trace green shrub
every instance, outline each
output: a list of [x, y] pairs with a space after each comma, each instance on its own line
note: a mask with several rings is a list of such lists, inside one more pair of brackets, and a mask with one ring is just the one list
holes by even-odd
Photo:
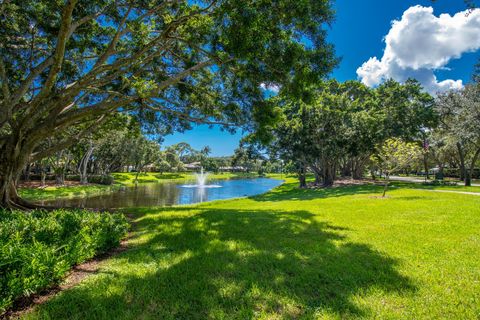
[[[88, 182], [91, 183], [106, 185], [110, 185], [113, 184], [114, 180], [113, 176], [109, 175], [88, 175]], [[80, 181], [80, 176], [78, 175], [67, 175], [65, 180], [74, 181]]]
[[435, 186], [456, 186], [457, 184], [458, 183], [453, 181], [437, 180], [432, 180], [434, 181], [424, 182], [423, 183], [424, 185]]
[[118, 245], [127, 232], [128, 224], [125, 217], [121, 214], [100, 213], [84, 210], [57, 210], [50, 212], [39, 210], [29, 212], [0, 210], [0, 314], [8, 308], [16, 298], [27, 296], [58, 283], [66, 274], [73, 265], [83, 262]]
[[[114, 181], [114, 177], [110, 175], [88, 175], [88, 182], [91, 183], [106, 185], [111, 185]], [[65, 176], [65, 180], [70, 181], [80, 181], [80, 176], [77, 174], [68, 174]], [[41, 175], [37, 174], [30, 174], [29, 179], [32, 180], [41, 180]], [[47, 174], [45, 180], [55, 180], [55, 175]]]

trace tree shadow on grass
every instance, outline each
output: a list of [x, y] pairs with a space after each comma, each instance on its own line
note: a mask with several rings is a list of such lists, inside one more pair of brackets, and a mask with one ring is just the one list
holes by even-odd
[[383, 187], [375, 185], [365, 185], [343, 186], [324, 188], [307, 189], [297, 188], [296, 185], [291, 184], [284, 184], [269, 192], [261, 195], [250, 197], [256, 201], [295, 201], [308, 200], [333, 197], [338, 197], [361, 194], [371, 194], [380, 193]]
[[371, 311], [352, 302], [352, 296], [365, 294], [372, 290], [383, 293], [409, 294], [416, 289], [408, 279], [396, 272], [397, 261], [374, 250], [365, 244], [350, 242], [348, 238], [349, 230], [323, 222], [318, 222], [309, 211], [280, 212], [212, 209], [199, 207], [196, 214], [185, 216], [183, 211], [176, 214], [177, 208], [168, 209], [172, 214], [146, 215], [142, 213], [136, 224], [136, 235], [130, 249], [113, 258], [105, 269], [116, 274], [100, 274], [89, 279], [86, 283], [64, 292], [45, 304], [38, 306], [36, 316], [54, 319], [222, 319], [244, 319], [261, 317], [272, 318], [311, 318], [323, 312], [342, 317], [369, 316]]

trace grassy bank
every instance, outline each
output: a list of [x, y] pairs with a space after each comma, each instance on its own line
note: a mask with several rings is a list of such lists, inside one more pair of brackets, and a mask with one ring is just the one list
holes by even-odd
[[20, 188], [19, 191], [20, 196], [25, 199], [30, 201], [47, 200], [63, 197], [68, 198], [81, 197], [98, 194], [105, 192], [109, 192], [120, 186], [116, 184], [110, 186], [93, 184], [89, 184], [87, 185], [63, 186], [50, 186], [43, 188]]
[[273, 191], [256, 197], [169, 208], [145, 208], [127, 209], [134, 217], [135, 224], [128, 250], [104, 262], [99, 272], [72, 289], [65, 291], [26, 316], [30, 319], [257, 319], [368, 318], [395, 319], [476, 319], [480, 314], [480, 228], [480, 197], [459, 194], [441, 193], [399, 187], [390, 191], [387, 199], [378, 198], [381, 186], [360, 186], [313, 190], [298, 190], [295, 183], [287, 183]]
[[[113, 173], [114, 180], [114, 184], [110, 186], [94, 184], [67, 186], [50, 186], [43, 188], [20, 188], [19, 193], [23, 198], [30, 201], [47, 200], [63, 197], [71, 198], [76, 197], [81, 197], [99, 194], [112, 191], [121, 186], [134, 186], [136, 173]], [[193, 173], [165, 173], [163, 174], [151, 172], [139, 174], [138, 183], [151, 183], [172, 182], [193, 181], [195, 178]], [[258, 174], [234, 173], [225, 173], [221, 174], [210, 174], [208, 179], [226, 179], [246, 177], [254, 177]]]
[[480, 192], [480, 186], [472, 186], [468, 187], [461, 185], [431, 185], [420, 183], [409, 182], [395, 181], [391, 181], [390, 185], [394, 187], [409, 188], [421, 189], [432, 190], [445, 190], [449, 191], [470, 192]]

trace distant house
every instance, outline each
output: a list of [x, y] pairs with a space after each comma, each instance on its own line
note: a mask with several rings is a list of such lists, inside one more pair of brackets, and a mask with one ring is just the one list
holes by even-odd
[[196, 171], [201, 169], [201, 163], [199, 162], [191, 162], [193, 163], [185, 164], [184, 166], [185, 170], [190, 171]]
[[154, 172], [156, 171], [156, 167], [155, 164], [148, 164], [150, 165], [146, 165], [144, 168], [144, 171], [147, 172]]
[[220, 171], [235, 172], [242, 172], [247, 171], [245, 170], [247, 169], [242, 166], [224, 166], [219, 168]]

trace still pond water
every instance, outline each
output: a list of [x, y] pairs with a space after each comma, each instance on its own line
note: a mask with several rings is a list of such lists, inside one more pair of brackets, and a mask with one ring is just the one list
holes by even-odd
[[256, 178], [252, 179], [210, 180], [206, 184], [216, 186], [203, 188], [189, 186], [184, 183], [152, 183], [140, 184], [136, 187], [128, 187], [105, 194], [80, 198], [62, 199], [40, 202], [43, 205], [51, 205], [63, 207], [73, 207], [105, 209], [129, 207], [167, 206], [179, 204], [189, 204], [222, 199], [226, 199], [238, 197], [249, 196], [264, 193], [281, 184], [281, 180], [265, 178]]

